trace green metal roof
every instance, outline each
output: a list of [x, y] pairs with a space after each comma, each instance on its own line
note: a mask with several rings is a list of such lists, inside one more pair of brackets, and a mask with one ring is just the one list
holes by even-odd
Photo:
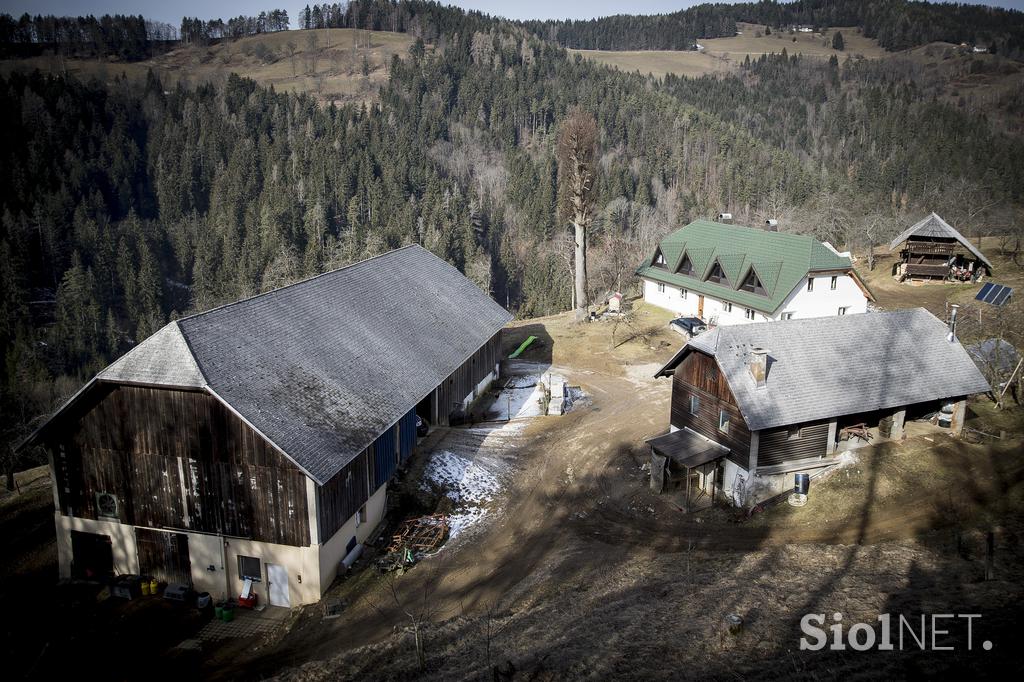
[[[811, 237], [701, 220], [696, 220], [665, 237], [658, 246], [665, 259], [666, 268], [652, 266], [653, 256], [636, 271], [638, 275], [670, 285], [691, 290], [765, 312], [774, 313], [806, 274], [818, 271], [853, 270], [852, 261], [847, 257], [841, 256]], [[739, 289], [752, 267], [768, 295], [756, 294]], [[729, 285], [722, 285], [704, 280], [717, 260], [729, 280]], [[694, 277], [676, 272], [685, 254], [693, 265]]]

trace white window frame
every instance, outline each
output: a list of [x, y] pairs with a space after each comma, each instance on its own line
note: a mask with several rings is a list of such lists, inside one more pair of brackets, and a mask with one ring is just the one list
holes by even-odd
[[747, 308], [745, 310], [745, 318], [749, 320], [754, 320], [755, 318], [755, 312], [753, 309]]
[[837, 290], [838, 276], [833, 276], [831, 277], [830, 288], [832, 290]]
[[657, 292], [663, 294], [665, 291], [665, 285], [666, 284], [658, 282], [660, 283], [657, 283]]
[[683, 300], [687, 300], [687, 296], [688, 292], [686, 288], [681, 288], [680, 291], [681, 299]]
[[731, 313], [732, 311], [732, 303], [727, 301], [723, 301], [722, 304], [722, 308], [723, 312]]
[[783, 312], [781, 316], [781, 320], [792, 320], [795, 313], [791, 312]]
[[808, 277], [807, 282], [807, 292], [813, 292], [814, 290], [814, 277]]
[[729, 433], [729, 427], [731, 419], [729, 413], [725, 410], [719, 409], [719, 423], [718, 430], [724, 433]]
[[698, 415], [700, 407], [700, 397], [691, 393], [689, 403], [689, 414], [694, 415]]
[[848, 309], [848, 307], [846, 306], [842, 306], [838, 308], [837, 316], [842, 316], [846, 314]]

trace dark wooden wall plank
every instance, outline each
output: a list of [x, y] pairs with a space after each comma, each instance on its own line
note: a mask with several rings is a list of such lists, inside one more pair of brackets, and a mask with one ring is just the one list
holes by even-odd
[[[671, 424], [679, 428], [687, 427], [730, 448], [729, 460], [745, 468], [749, 468], [749, 458], [751, 435], [725, 379], [713, 358], [702, 353], [693, 351], [681, 362], [674, 373], [671, 403]], [[719, 430], [719, 410], [725, 410], [730, 416], [729, 431], [725, 433]], [[690, 415], [690, 395], [696, 395], [700, 402], [698, 414]]]
[[[49, 444], [57, 463], [62, 510], [84, 518], [99, 518], [95, 498], [98, 491], [114, 494], [119, 500], [118, 518], [124, 523], [161, 528], [178, 528], [248, 537], [261, 541], [300, 546], [309, 545], [306, 475], [216, 399], [204, 393], [145, 387], [100, 385], [76, 409], [64, 415]], [[184, 487], [188, 508], [181, 502]]]

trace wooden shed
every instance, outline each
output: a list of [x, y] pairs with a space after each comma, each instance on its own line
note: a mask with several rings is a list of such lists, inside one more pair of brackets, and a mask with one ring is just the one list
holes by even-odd
[[962, 281], [975, 280], [987, 272], [991, 276], [992, 265], [980, 250], [942, 218], [933, 212], [895, 238], [890, 245], [890, 251], [895, 252], [899, 249], [900, 261], [894, 265], [894, 274], [902, 279], [929, 279]]

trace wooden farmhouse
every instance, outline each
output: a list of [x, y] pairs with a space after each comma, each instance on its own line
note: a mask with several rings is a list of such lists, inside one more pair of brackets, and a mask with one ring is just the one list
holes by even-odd
[[893, 274], [902, 280], [943, 280], [965, 281], [978, 279], [984, 274], [992, 275], [992, 265], [979, 249], [934, 212], [909, 228], [891, 242], [890, 251], [899, 253], [900, 259], [894, 266]]
[[851, 258], [808, 236], [776, 232], [772, 226], [765, 230], [704, 220], [697, 220], [666, 236], [637, 272], [643, 283], [644, 300], [681, 316], [697, 317], [710, 326], [864, 313], [873, 297], [854, 269]]
[[682, 483], [698, 497], [722, 496], [738, 505], [752, 505], [793, 487], [794, 473], [809, 473], [835, 464], [840, 453], [870, 439], [903, 437], [905, 422], [934, 414], [938, 424], [957, 434], [963, 426], [967, 396], [990, 391], [989, 385], [949, 327], [923, 308], [753, 325], [721, 327], [691, 339], [656, 375], [672, 377], [670, 432], [649, 441], [652, 451], [652, 484], [656, 489]]
[[259, 603], [287, 606], [316, 602], [334, 579], [340, 563], [383, 519], [388, 482], [416, 444], [416, 415], [444, 425], [454, 411], [466, 408], [499, 374], [501, 329], [512, 317], [454, 268], [419, 246], [410, 246], [284, 288], [172, 322], [98, 374], [26, 442], [42, 444], [50, 452], [61, 576], [91, 577], [138, 573], [219, 596], [238, 597], [245, 577], [253, 579]]

